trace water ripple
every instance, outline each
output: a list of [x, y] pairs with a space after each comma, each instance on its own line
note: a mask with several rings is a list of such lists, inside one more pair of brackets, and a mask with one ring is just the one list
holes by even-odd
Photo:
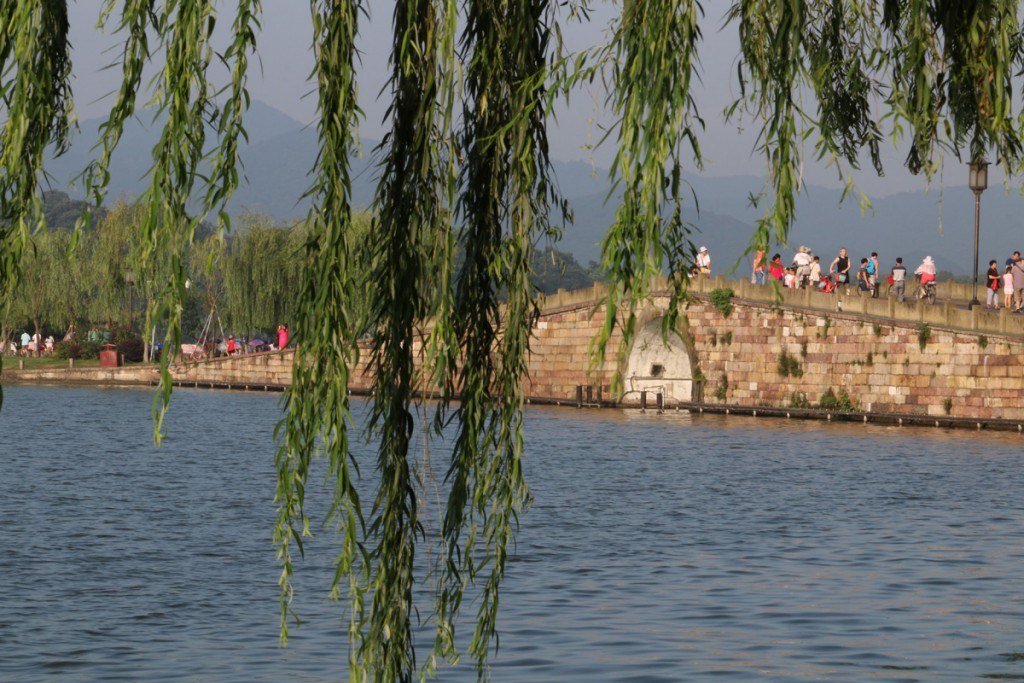
[[[591, 681], [1024, 680], [1024, 607], [1019, 600], [1024, 578], [1024, 465], [1019, 436], [699, 416], [535, 409], [528, 412], [525, 465], [535, 503], [523, 522], [502, 595], [500, 650], [492, 665], [495, 681]], [[177, 391], [164, 448], [152, 448], [149, 391], [12, 387], [0, 416], [0, 575], [0, 681], [316, 681], [345, 678], [347, 656], [343, 609], [326, 596], [336, 538], [320, 529], [300, 569], [295, 607], [304, 620], [284, 650], [277, 645], [277, 573], [270, 537], [274, 514], [273, 429], [279, 417], [276, 396]], [[441, 680], [475, 681], [472, 665], [442, 671]], [[314, 520], [325, 510], [312, 504]]]

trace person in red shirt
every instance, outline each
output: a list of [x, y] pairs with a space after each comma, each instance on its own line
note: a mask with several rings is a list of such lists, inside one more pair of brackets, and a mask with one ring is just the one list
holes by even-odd
[[228, 355], [234, 355], [236, 351], [236, 343], [233, 335], [230, 335], [227, 344], [227, 351]]

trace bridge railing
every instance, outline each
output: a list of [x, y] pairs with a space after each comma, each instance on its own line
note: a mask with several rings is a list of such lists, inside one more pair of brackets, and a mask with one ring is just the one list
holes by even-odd
[[[969, 284], [944, 282], [937, 285], [937, 299], [935, 304], [914, 300], [915, 283], [908, 281], [905, 303], [898, 302], [895, 297], [882, 294], [876, 299], [852, 287], [849, 295], [841, 291], [827, 294], [810, 289], [792, 289], [753, 284], [747, 279], [732, 279], [719, 276], [712, 278], [696, 278], [690, 282], [691, 291], [697, 294], [707, 294], [716, 289], [731, 288], [736, 298], [771, 305], [780, 304], [792, 307], [837, 312], [889, 319], [907, 324], [927, 324], [933, 326], [1003, 335], [1024, 335], [1024, 315], [1011, 313], [1008, 309], [990, 310], [979, 305], [968, 311], [966, 304], [974, 288]], [[541, 307], [548, 310], [581, 305], [599, 300], [607, 294], [608, 287], [596, 282], [592, 287], [571, 291], [560, 290], [557, 294], [546, 296]], [[667, 289], [669, 285], [667, 278], [656, 278], [651, 285], [654, 290]], [[983, 288], [979, 287], [980, 298], [985, 298]]]
[[1011, 313], [1008, 309], [990, 310], [981, 305], [968, 310], [965, 305], [971, 294], [971, 286], [958, 283], [940, 283], [937, 288], [938, 296], [935, 304], [913, 298], [915, 283], [908, 283], [906, 299], [902, 304], [893, 296], [880, 295], [877, 299], [852, 287], [848, 295], [841, 290], [828, 294], [810, 289], [776, 289], [769, 285], [752, 284], [747, 280], [729, 280], [721, 276], [710, 279], [702, 278], [691, 282], [692, 292], [706, 293], [719, 288], [731, 288], [736, 298], [765, 303], [781, 303], [788, 306], [828, 311], [834, 311], [888, 319], [911, 324], [925, 323], [934, 326], [1007, 335], [1024, 335], [1024, 315]]

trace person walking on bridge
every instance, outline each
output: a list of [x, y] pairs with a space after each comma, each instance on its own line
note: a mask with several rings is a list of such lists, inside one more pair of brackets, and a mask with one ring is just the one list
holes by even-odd
[[903, 259], [897, 256], [895, 264], [891, 270], [891, 275], [893, 282], [893, 286], [898, 302], [903, 303], [905, 298], [905, 290], [906, 268], [903, 264]]
[[872, 251], [869, 260], [870, 266], [869, 273], [871, 277], [872, 293], [872, 298], [878, 298], [879, 286], [880, 264], [877, 252]]
[[849, 293], [849, 273], [851, 265], [851, 260], [847, 255], [847, 251], [845, 247], [841, 247], [839, 253], [830, 265], [829, 273], [837, 273], [837, 284], [843, 284], [848, 295]]
[[753, 267], [751, 281], [752, 284], [763, 285], [765, 277], [765, 266], [766, 256], [764, 250], [757, 250], [753, 260]]
[[987, 274], [987, 295], [986, 308], [995, 309], [999, 309], [998, 300], [999, 291], [1001, 288], [1001, 277], [996, 260], [991, 260]]
[[792, 263], [795, 269], [795, 276], [796, 286], [802, 288], [806, 286], [809, 280], [810, 270], [810, 266], [812, 258], [809, 249], [805, 246], [801, 245], [793, 258]]
[[1014, 312], [1020, 312], [1024, 306], [1024, 259], [1021, 258], [1019, 252], [1014, 252], [1014, 262], [1012, 266], [1011, 271], [1013, 278], [1013, 286], [1015, 291]]

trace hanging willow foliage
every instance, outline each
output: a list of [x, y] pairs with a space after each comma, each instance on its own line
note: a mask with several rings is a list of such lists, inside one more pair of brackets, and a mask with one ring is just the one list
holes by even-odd
[[[68, 148], [72, 106], [70, 87], [71, 66], [67, 11], [65, 3], [51, 0], [0, 3], [0, 110], [8, 116], [0, 134], [0, 297], [6, 298], [16, 289], [22, 257], [31, 242], [31, 234], [44, 224], [39, 183], [44, 155], [52, 143], [59, 154]], [[4, 397], [0, 390], [0, 407]]]
[[[304, 509], [313, 457], [322, 453], [328, 462], [332, 517], [343, 534], [332, 591], [348, 598], [351, 680], [408, 680], [468, 651], [482, 677], [497, 641], [498, 596], [517, 521], [530, 497], [521, 470], [523, 381], [536, 305], [528, 277], [530, 254], [567, 214], [554, 186], [546, 135], [553, 97], [582, 80], [603, 78], [616, 121], [607, 138], [618, 144], [612, 177], [623, 198], [601, 253], [613, 281], [596, 350], [600, 357], [619, 327], [627, 350], [652, 276], [670, 270], [673, 284], [668, 330], [687, 289], [679, 267], [692, 259], [681, 171], [702, 165], [699, 138], [703, 123], [692, 91], [702, 36], [722, 24], [699, 0], [624, 0], [608, 44], [562, 60], [558, 3], [543, 0], [395, 0], [386, 136], [379, 149], [379, 179], [370, 234], [351, 217], [350, 153], [357, 148], [357, 28], [367, 3], [356, 0], [310, 0], [320, 148], [313, 170], [294, 326], [297, 354], [279, 433], [276, 543], [281, 564], [281, 631], [288, 638], [294, 551], [311, 531]], [[1021, 172], [1024, 113], [1015, 90], [1024, 71], [1024, 43], [1017, 1], [1009, 0], [745, 0], [731, 4], [724, 29], [739, 31], [738, 98], [728, 115], [752, 118], [760, 128], [757, 149], [765, 159], [767, 208], [754, 237], [756, 247], [786, 238], [801, 185], [806, 144], [845, 180], [864, 158], [881, 174], [879, 148], [886, 137], [903, 142], [910, 171], [932, 177], [943, 154], [993, 155], [1009, 175]], [[124, 75], [82, 185], [96, 207], [105, 200], [111, 158], [143, 87], [142, 72], [157, 65], [150, 95], [162, 130], [149, 175], [137, 245], [139, 269], [154, 275], [156, 316], [168, 328], [167, 348], [178, 346], [187, 272], [185, 258], [199, 221], [213, 214], [222, 230], [230, 226], [223, 208], [239, 183], [238, 152], [248, 100], [247, 75], [261, 25], [259, 0], [106, 0], [100, 19], [125, 39], [118, 66]], [[39, 187], [46, 149], [66, 150], [72, 117], [66, 0], [10, 0], [0, 3], [0, 220], [0, 296], [16, 286], [21, 260], [42, 222]], [[454, 423], [455, 439], [446, 473], [448, 494], [440, 530], [426, 532], [412, 444], [419, 391], [438, 392], [434, 428]], [[368, 506], [357, 493], [358, 468], [349, 446], [348, 377], [360, 359], [358, 337], [371, 333], [366, 359], [377, 377], [370, 425], [377, 440], [379, 486]], [[420, 664], [416, 658], [418, 550], [440, 542], [433, 609], [434, 651]], [[456, 643], [457, 621], [467, 590], [476, 602], [476, 625], [467, 644]], [[213, 29], [219, 8], [227, 4], [235, 7], [227, 47], [218, 52]], [[157, 430], [171, 393], [167, 365], [155, 407]], [[587, 19], [587, 0], [575, 0], [569, 13]]]

